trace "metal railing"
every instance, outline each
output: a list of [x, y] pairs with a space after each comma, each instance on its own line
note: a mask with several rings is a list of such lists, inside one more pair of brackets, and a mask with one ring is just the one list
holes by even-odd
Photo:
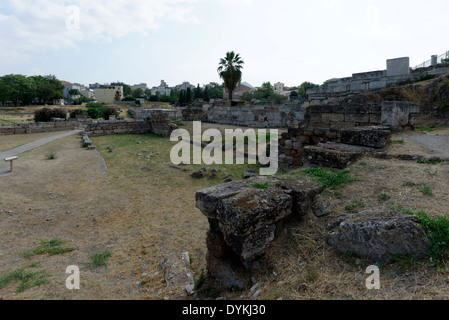
[[437, 56], [436, 60], [432, 59], [424, 62], [412, 68], [412, 70], [414, 70], [420, 68], [424, 68], [429, 67], [433, 65], [440, 64], [444, 62], [447, 63], [449, 63], [449, 51], [445, 51], [447, 52], [438, 56]]

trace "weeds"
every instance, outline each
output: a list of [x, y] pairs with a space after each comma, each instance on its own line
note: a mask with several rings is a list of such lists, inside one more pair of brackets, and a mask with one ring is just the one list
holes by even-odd
[[391, 199], [391, 197], [385, 194], [381, 194], [378, 196], [378, 200], [381, 201], [389, 201], [387, 200]]
[[432, 189], [427, 185], [422, 186], [424, 187], [418, 188], [419, 191], [425, 195], [432, 196], [433, 194], [433, 193]]
[[257, 189], [266, 189], [271, 187], [271, 185], [267, 182], [263, 183], [264, 184], [260, 183], [256, 183], [252, 184], [252, 188], [253, 187]]
[[43, 284], [48, 283], [45, 272], [43, 271], [34, 271], [36, 272], [27, 271], [26, 269], [39, 267], [39, 263], [35, 263], [28, 266], [14, 271], [8, 274], [4, 274], [0, 276], [0, 289], [4, 288], [10, 284], [10, 283], [19, 282], [19, 286], [15, 293], [20, 293], [25, 291], [27, 289], [35, 286], [39, 287]]
[[429, 174], [431, 176], [436, 176], [438, 174], [438, 170], [435, 170], [433, 173], [430, 169], [426, 169], [425, 172]]
[[415, 130], [419, 132], [429, 132], [429, 133], [434, 131], [436, 130], [435, 128], [419, 127], [415, 127]]
[[94, 268], [101, 266], [105, 266], [107, 269], [108, 265], [108, 260], [112, 254], [111, 251], [106, 250], [90, 256], [89, 255], [89, 260], [88, 267], [93, 268]]
[[345, 206], [345, 210], [352, 213], [357, 211], [357, 208], [362, 208], [366, 205], [361, 200], [357, 200], [357, 201], [349, 205]]
[[334, 189], [353, 182], [357, 181], [359, 180], [353, 179], [350, 175], [350, 170], [339, 171], [333, 170], [329, 170], [322, 168], [316, 169], [307, 169], [302, 171], [302, 173], [306, 174], [312, 177], [312, 179], [323, 185], [323, 187], [328, 188]]
[[446, 216], [442, 216], [435, 219], [428, 216], [428, 214], [423, 211], [416, 213], [413, 212], [404, 208], [400, 205], [398, 205], [397, 210], [405, 214], [409, 215], [413, 215], [417, 217], [420, 223], [427, 232], [427, 236], [431, 245], [428, 255], [430, 257], [432, 265], [439, 267], [443, 261], [448, 257], [449, 243], [449, 218]]
[[41, 241], [41, 242], [39, 246], [32, 250], [27, 250], [21, 253], [22, 256], [26, 257], [30, 257], [35, 255], [44, 254], [46, 253], [50, 255], [57, 255], [62, 254], [76, 250], [78, 249], [73, 247], [69, 248], [65, 248], [59, 247], [66, 242], [63, 241], [63, 240], [56, 238], [49, 241]]
[[391, 140], [390, 142], [394, 144], [399, 144], [403, 145], [405, 143], [403, 139], [399, 139], [401, 140]]
[[52, 152], [48, 154], [47, 153], [46, 158], [49, 160], [53, 160], [57, 158], [56, 153], [54, 152]]

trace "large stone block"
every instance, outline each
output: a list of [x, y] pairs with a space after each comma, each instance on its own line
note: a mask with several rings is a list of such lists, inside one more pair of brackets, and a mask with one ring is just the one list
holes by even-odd
[[380, 149], [385, 147], [390, 141], [392, 134], [392, 132], [386, 127], [368, 126], [370, 127], [357, 127], [350, 129], [344, 129], [340, 131], [340, 135], [339, 142], [345, 144], [361, 146], [370, 147]]
[[405, 57], [401, 58], [391, 59], [387, 60], [387, 77], [396, 76], [406, 75], [410, 74], [410, 58], [408, 57]]
[[320, 144], [313, 146], [308, 146], [304, 147], [304, 157], [309, 163], [316, 164], [320, 166], [332, 168], [343, 169], [354, 163], [364, 155], [367, 150], [362, 148], [348, 145], [332, 143], [328, 143], [324, 144], [320, 143]]
[[351, 253], [363, 258], [369, 259], [376, 262], [384, 262], [394, 255], [404, 255], [419, 258], [424, 257], [429, 247], [429, 244], [425, 230], [415, 220], [412, 216], [407, 216], [403, 214], [395, 212], [389, 212], [385, 213], [363, 213], [337, 217], [334, 222], [328, 226], [329, 233], [327, 237], [329, 244], [343, 254]]

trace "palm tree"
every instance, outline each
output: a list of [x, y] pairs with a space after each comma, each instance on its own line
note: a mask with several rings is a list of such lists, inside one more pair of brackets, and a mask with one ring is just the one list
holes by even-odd
[[241, 68], [242, 70], [244, 62], [241, 58], [239, 54], [235, 54], [233, 50], [229, 52], [227, 52], [225, 58], [221, 58], [219, 64], [219, 68], [216, 70], [219, 74], [220, 78], [222, 78], [225, 86], [228, 90], [229, 94], [229, 99], [232, 100], [232, 94], [237, 85], [241, 82], [242, 77], [242, 73]]

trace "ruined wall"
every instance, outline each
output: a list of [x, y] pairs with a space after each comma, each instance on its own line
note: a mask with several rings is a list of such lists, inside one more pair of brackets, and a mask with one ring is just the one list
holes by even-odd
[[172, 123], [169, 114], [159, 110], [152, 112], [151, 117], [146, 120], [116, 120], [92, 122], [84, 124], [85, 132], [90, 136], [96, 136], [118, 134], [137, 134], [154, 133], [163, 136], [170, 136], [171, 132], [178, 127]]
[[168, 109], [149, 109], [137, 108], [136, 108], [129, 109], [130, 114], [131, 113], [135, 120], [145, 120], [146, 118], [150, 118], [156, 113], [162, 112], [167, 114], [170, 119], [174, 119], [181, 120], [183, 116], [182, 109], [176, 109], [172, 108]]
[[[381, 148], [387, 143], [391, 132], [413, 127], [416, 116], [419, 112], [419, 106], [413, 103], [405, 102], [386, 101], [379, 104], [367, 104], [351, 103], [347, 100], [343, 103], [335, 105], [310, 106], [306, 110], [305, 119], [298, 128], [289, 129], [287, 133], [283, 133], [279, 141], [279, 167], [283, 169], [289, 169], [303, 166], [304, 147], [329, 142], [335, 142], [373, 148]], [[359, 128], [366, 128], [366, 131]]]
[[376, 90], [402, 85], [420, 80], [420, 77], [428, 75], [438, 76], [449, 73], [449, 64], [442, 64], [440, 65], [414, 70], [408, 74], [398, 74], [393, 71], [389, 74], [387, 70], [358, 73], [354, 74], [350, 77], [335, 79], [328, 82], [327, 86], [323, 87], [308, 89], [307, 92], [311, 105], [326, 102], [328, 98], [342, 95], [366, 92]]
[[53, 132], [58, 131], [73, 130], [77, 128], [78, 124], [75, 122], [67, 122], [63, 121], [61, 122], [44, 122], [34, 123], [36, 122], [28, 123], [24, 123], [16, 124], [13, 126], [4, 127], [0, 127], [0, 135], [4, 135], [21, 134], [30, 133]]
[[208, 122], [233, 125], [238, 126], [261, 127], [290, 127], [295, 126], [304, 119], [303, 107], [300, 105], [274, 105], [270, 106], [236, 106], [232, 107], [226, 106], [214, 106], [209, 108], [207, 120]]
[[182, 111], [182, 120], [187, 121], [202, 121], [207, 120], [208, 114], [208, 110], [206, 110], [202, 108], [184, 108]]
[[117, 134], [137, 134], [150, 132], [151, 126], [147, 121], [141, 120], [130, 121], [126, 120], [127, 121], [102, 121], [89, 123], [84, 125], [85, 131], [89, 136], [97, 136]]

